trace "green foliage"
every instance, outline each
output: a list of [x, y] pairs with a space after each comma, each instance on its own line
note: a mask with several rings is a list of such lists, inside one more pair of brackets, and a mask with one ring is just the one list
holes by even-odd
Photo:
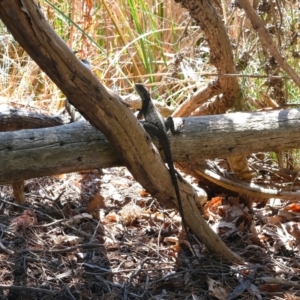
[[[78, 57], [90, 60], [94, 72], [104, 84], [123, 95], [132, 92], [134, 83], [139, 82], [145, 83], [155, 91], [155, 95], [175, 105], [183, 101], [193, 94], [194, 90], [206, 85], [215, 75], [215, 68], [209, 64], [209, 50], [199, 27], [194, 25], [187, 12], [173, 1], [113, 0], [81, 1], [43, 0], [39, 2], [46, 17], [57, 32], [72, 49], [78, 51]], [[240, 110], [257, 109], [253, 100], [261, 100], [261, 91], [275, 100], [285, 102], [298, 101], [299, 89], [279, 71], [277, 67], [262, 49], [256, 33], [241, 11], [237, 7], [227, 6], [222, 11], [216, 6], [216, 10], [223, 19], [232, 42], [238, 73], [242, 75], [240, 81], [242, 93], [239, 105]], [[32, 100], [40, 100], [40, 105], [49, 111], [48, 105], [54, 111], [60, 107], [60, 100], [63, 96], [46, 76], [38, 68], [11, 37], [4, 26], [0, 24], [1, 40], [1, 58], [0, 63], [2, 96], [16, 97], [28, 104]], [[299, 72], [300, 47], [298, 33], [300, 26], [300, 14], [294, 1], [287, 1], [278, 8], [272, 1], [264, 0], [258, 2], [257, 10], [289, 63]], [[268, 79], [271, 74], [282, 78], [282, 82]]]

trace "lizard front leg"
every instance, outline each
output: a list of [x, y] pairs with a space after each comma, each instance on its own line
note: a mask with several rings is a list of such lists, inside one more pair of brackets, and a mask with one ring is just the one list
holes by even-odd
[[170, 116], [168, 116], [165, 121], [165, 125], [168, 132], [169, 129], [173, 135], [174, 134], [179, 133], [179, 130], [176, 130], [175, 127], [173, 118]]

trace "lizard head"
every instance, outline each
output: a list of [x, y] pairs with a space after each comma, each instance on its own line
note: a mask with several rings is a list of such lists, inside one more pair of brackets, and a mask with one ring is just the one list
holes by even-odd
[[150, 94], [149, 92], [143, 84], [141, 84], [137, 83], [136, 85], [135, 83], [135, 88], [137, 92], [141, 98], [143, 100], [149, 98], [150, 98]]

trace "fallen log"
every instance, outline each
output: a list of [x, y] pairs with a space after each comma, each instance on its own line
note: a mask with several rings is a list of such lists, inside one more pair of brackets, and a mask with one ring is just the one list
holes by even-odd
[[7, 109], [0, 112], [0, 132], [5, 131], [12, 131], [24, 129], [42, 128], [62, 125], [64, 124], [63, 120], [59, 117], [48, 116], [43, 114], [31, 112], [24, 110], [11, 109]]
[[[64, 124], [63, 120], [59, 117], [48, 116], [43, 114], [31, 112], [25, 110], [21, 110], [5, 108], [7, 109], [0, 111], [0, 131], [12, 131], [24, 129], [43, 128], [47, 127], [58, 126]], [[24, 180], [13, 179], [12, 183], [14, 195], [14, 197], [18, 203], [23, 203], [25, 199], [24, 190]]]
[[[103, 134], [94, 128], [87, 122], [83, 121], [50, 128], [34, 129], [6, 132], [0, 132], [0, 156], [1, 160], [0, 175], [0, 184], [7, 184], [17, 180], [21, 180], [49, 175], [81, 171], [96, 168], [103, 168], [124, 165], [122, 160]], [[300, 109], [252, 113], [238, 113], [199, 117], [177, 118], [173, 119], [181, 133], [170, 136], [174, 162], [193, 162], [205, 159], [226, 157], [230, 155], [246, 155], [257, 152], [280, 151], [289, 149], [300, 148]], [[159, 147], [155, 138], [154, 143]]]

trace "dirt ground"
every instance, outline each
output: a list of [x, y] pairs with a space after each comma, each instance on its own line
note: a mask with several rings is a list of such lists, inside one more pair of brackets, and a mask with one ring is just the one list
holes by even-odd
[[193, 256], [181, 225], [181, 219], [175, 210], [165, 209], [135, 181], [125, 168], [104, 169], [102, 174], [96, 172], [39, 178], [26, 181], [26, 201], [23, 207], [15, 203], [10, 186], [0, 186], [0, 299], [65, 299], [167, 299], [284, 299], [293, 300], [300, 299], [300, 275], [299, 244], [300, 232], [298, 223], [300, 208], [297, 203], [283, 203], [276, 198], [267, 202], [249, 201], [229, 195], [220, 195], [210, 200], [205, 208], [205, 217], [212, 228], [218, 233], [229, 248], [244, 258], [244, 264], [234, 265], [218, 260], [208, 253], [204, 245], [191, 234], [196, 256]]

